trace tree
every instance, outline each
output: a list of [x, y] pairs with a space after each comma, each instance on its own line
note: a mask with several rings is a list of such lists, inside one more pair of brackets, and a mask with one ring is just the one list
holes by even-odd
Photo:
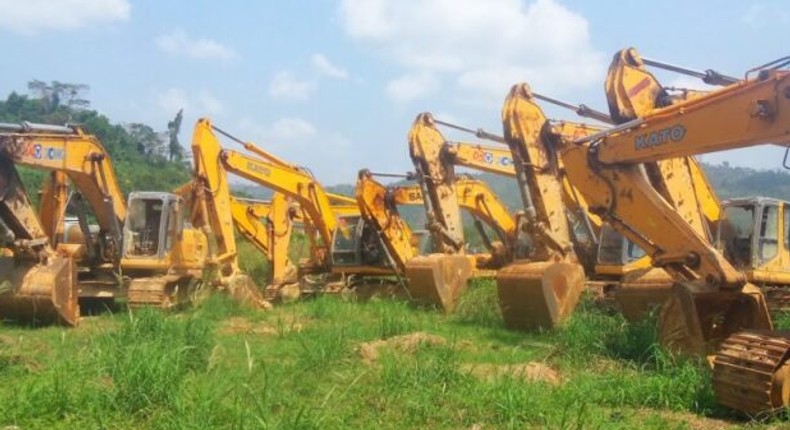
[[183, 117], [183, 108], [178, 111], [178, 112], [175, 118], [171, 121], [168, 124], [169, 143], [168, 148], [169, 161], [180, 161], [183, 157], [183, 149], [179, 142], [178, 137]]
[[52, 81], [48, 83], [38, 80], [33, 80], [28, 83], [28, 89], [35, 97], [43, 102], [47, 113], [51, 113], [63, 106], [73, 110], [88, 109], [90, 102], [82, 96], [89, 90], [89, 85], [74, 83], [64, 83], [57, 81]]
[[137, 144], [137, 148], [138, 152], [146, 157], [146, 158], [155, 160], [156, 159], [165, 157], [165, 148], [164, 143], [160, 135], [153, 130], [150, 126], [139, 123], [132, 123], [127, 127], [128, 131], [132, 138]]

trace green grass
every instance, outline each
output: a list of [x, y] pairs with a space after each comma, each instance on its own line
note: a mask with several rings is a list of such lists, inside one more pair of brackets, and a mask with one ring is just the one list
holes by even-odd
[[[364, 303], [338, 297], [324, 297], [263, 312], [246, 309], [220, 296], [210, 297], [199, 308], [177, 313], [144, 310], [89, 318], [77, 329], [0, 326], [0, 428], [14, 424], [20, 428], [269, 429], [377, 428], [386, 429], [427, 428], [447, 429], [596, 428], [695, 428], [696, 423], [715, 428], [725, 425], [747, 425], [714, 405], [708, 371], [701, 363], [675, 359], [656, 347], [652, 322], [632, 325], [586, 300], [566, 327], [552, 332], [525, 334], [503, 328], [492, 281], [477, 281], [463, 298], [455, 315], [419, 309], [403, 302], [373, 299]], [[556, 379], [528, 380], [508, 369], [531, 362], [556, 373]], [[442, 342], [415, 342], [408, 347], [391, 346], [416, 331], [439, 337]], [[363, 342], [391, 342], [380, 350], [377, 359], [365, 360], [360, 352]]]

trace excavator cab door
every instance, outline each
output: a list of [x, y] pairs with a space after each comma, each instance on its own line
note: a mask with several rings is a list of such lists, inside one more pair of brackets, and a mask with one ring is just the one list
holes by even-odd
[[131, 193], [128, 202], [128, 213], [124, 228], [124, 257], [132, 259], [146, 259], [163, 260], [175, 243], [182, 227], [180, 220], [180, 207], [178, 197], [169, 193], [149, 192], [142, 192], [138, 193]]

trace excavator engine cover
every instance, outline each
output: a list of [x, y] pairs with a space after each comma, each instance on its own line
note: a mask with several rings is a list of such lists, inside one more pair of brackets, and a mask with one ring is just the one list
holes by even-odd
[[772, 326], [766, 302], [758, 287], [748, 283], [741, 291], [713, 291], [706, 289], [699, 291], [699, 286], [688, 282], [674, 285], [669, 298], [662, 307], [659, 322], [659, 341], [665, 347], [682, 355], [703, 356], [713, 352], [728, 336], [743, 330], [770, 330]]
[[3, 259], [0, 268], [0, 318], [5, 319], [32, 321], [40, 323], [59, 323], [72, 326], [77, 325], [79, 320], [78, 287], [76, 276], [76, 268], [72, 259], [61, 257], [49, 257], [46, 263], [33, 264], [29, 263], [15, 263], [10, 259]]
[[540, 262], [517, 262], [499, 270], [497, 274], [497, 284], [500, 305], [506, 325], [511, 329], [528, 330], [542, 328], [547, 329], [552, 328], [563, 322], [572, 312], [576, 306], [585, 287], [585, 274], [582, 265], [576, 263]]
[[466, 255], [431, 254], [424, 256], [416, 256], [405, 263], [405, 271], [409, 292], [412, 299], [420, 303], [443, 307], [446, 312], [451, 313], [454, 309], [458, 298], [466, 289], [474, 267], [473, 261]]
[[674, 282], [667, 272], [657, 267], [644, 270], [640, 270], [629, 273], [624, 277], [613, 293], [614, 300], [625, 318], [631, 322], [639, 321], [645, 317], [653, 310], [658, 308], [665, 303], [671, 294]]

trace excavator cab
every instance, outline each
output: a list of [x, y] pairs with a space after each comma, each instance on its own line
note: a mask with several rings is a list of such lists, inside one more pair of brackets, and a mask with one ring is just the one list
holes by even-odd
[[601, 228], [597, 257], [597, 264], [599, 268], [604, 268], [610, 266], [621, 267], [640, 259], [646, 256], [645, 251], [635, 244], [627, 239], [607, 224], [603, 224]]
[[331, 250], [333, 266], [338, 267], [379, 267], [383, 269], [387, 267], [386, 253], [376, 232], [371, 225], [358, 215], [338, 216], [338, 227], [335, 231]]
[[188, 272], [199, 275], [207, 259], [209, 245], [205, 234], [195, 229], [184, 227], [184, 217], [181, 198], [174, 194], [163, 192], [131, 192], [128, 201], [128, 213], [123, 230], [123, 254], [121, 263], [125, 273], [134, 276], [128, 288], [128, 299], [131, 306], [155, 305], [167, 308], [188, 301], [187, 297], [190, 287], [185, 284], [190, 278], [181, 275]]
[[789, 202], [765, 197], [749, 197], [726, 200], [722, 204], [725, 214], [724, 222], [719, 223], [717, 235], [717, 247], [723, 251], [728, 260], [738, 269], [746, 273], [751, 282], [761, 287], [766, 297], [771, 311], [790, 309], [790, 295], [785, 288], [777, 286], [787, 284], [790, 279], [790, 218]]
[[182, 232], [183, 226], [180, 210], [180, 198], [170, 193], [152, 192], [136, 192], [130, 194], [128, 202], [128, 215], [124, 227], [124, 257], [131, 259], [151, 259], [164, 260], [173, 246], [175, 237]]

